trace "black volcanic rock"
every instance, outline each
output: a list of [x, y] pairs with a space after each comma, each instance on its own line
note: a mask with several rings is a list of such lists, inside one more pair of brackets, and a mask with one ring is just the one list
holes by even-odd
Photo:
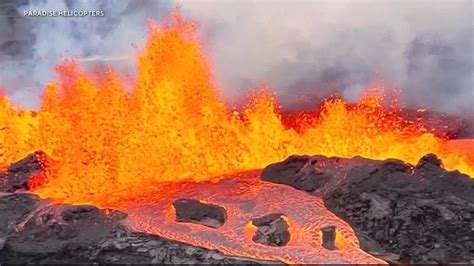
[[52, 264], [101, 263], [172, 264], [259, 264], [264, 261], [226, 256], [218, 251], [208, 250], [157, 236], [130, 231], [122, 222], [126, 215], [118, 211], [110, 210], [102, 210], [95, 207], [86, 205], [50, 204], [45, 200], [41, 200], [35, 195], [27, 193], [2, 193], [0, 197], [0, 264], [23, 264], [42, 263]]
[[200, 201], [192, 199], [178, 199], [173, 202], [173, 205], [176, 211], [176, 222], [186, 222], [199, 224], [214, 228], [217, 228], [223, 225], [227, 219], [227, 214], [225, 209], [217, 205], [201, 203]]
[[342, 184], [324, 197], [324, 202], [329, 209], [351, 224], [356, 231], [363, 232], [375, 241], [388, 252], [398, 255], [401, 262], [466, 262], [474, 259], [472, 244], [474, 240], [473, 232], [474, 226], [470, 217], [474, 217], [474, 180], [456, 171], [450, 172], [441, 168], [438, 159], [430, 155], [422, 158], [413, 172], [410, 167], [400, 162], [375, 161], [351, 170]]
[[40, 198], [35, 195], [27, 193], [19, 193], [17, 194], [7, 194], [0, 197], [0, 238], [4, 237], [11, 233], [16, 231], [18, 227], [18, 224], [26, 220], [30, 214], [32, 212], [39, 206], [40, 202]]
[[326, 248], [326, 249], [333, 250], [337, 249], [336, 244], [336, 227], [334, 226], [328, 226], [321, 229], [322, 237], [322, 246]]
[[330, 181], [331, 177], [332, 176], [314, 166], [317, 162], [318, 157], [304, 156], [291, 156], [282, 162], [271, 164], [264, 168], [261, 174], [261, 178], [262, 180], [276, 183], [289, 185], [303, 191], [311, 192], [323, 187], [324, 185]]
[[420, 169], [425, 167], [426, 166], [431, 167], [429, 166], [434, 166], [441, 167], [442, 165], [442, 161], [434, 154], [431, 153], [426, 155], [421, 158], [420, 159], [416, 166], [416, 169]]
[[113, 227], [117, 220], [123, 219], [126, 215], [122, 213], [118, 214], [116, 211], [106, 215], [105, 212], [93, 206], [53, 205], [49, 205], [39, 209], [21, 226], [21, 230], [16, 234], [9, 236], [5, 244], [5, 248], [10, 250], [10, 252], [18, 253], [44, 255], [59, 253], [65, 251], [69, 251], [72, 245], [76, 249], [87, 249], [88, 246], [99, 244], [100, 240], [111, 235]]
[[252, 239], [254, 242], [270, 246], [284, 246], [289, 242], [290, 238], [290, 234], [288, 230], [288, 224], [283, 218], [281, 213], [273, 213], [252, 220], [252, 224], [258, 228], [255, 234]]
[[[442, 168], [442, 163], [434, 154], [428, 154], [420, 159], [416, 166], [392, 159], [384, 160], [371, 160], [358, 157], [348, 160], [340, 160], [340, 171], [324, 171], [331, 176], [329, 180], [337, 180], [331, 188], [320, 193], [315, 190], [314, 195], [322, 196], [326, 207], [350, 224], [356, 232], [363, 249], [382, 258], [389, 258], [404, 262], [468, 262], [474, 260], [474, 179], [457, 171], [448, 171]], [[306, 156], [296, 157], [292, 156], [292, 162], [305, 162], [298, 165], [293, 163], [291, 171], [284, 172], [285, 181], [280, 179], [275, 183], [285, 183], [294, 187], [295, 176], [306, 167], [311, 159]], [[288, 169], [288, 159], [283, 162], [271, 165], [273, 169], [272, 176], [278, 176], [276, 169]], [[319, 156], [315, 156], [319, 161], [324, 160]], [[332, 158], [325, 158], [329, 163]]]
[[23, 190], [29, 190], [31, 182], [35, 182], [39, 185], [44, 179], [43, 172], [43, 166], [47, 159], [45, 153], [38, 151], [29, 155], [25, 158], [14, 163], [13, 163], [8, 167], [6, 172], [0, 172], [0, 192], [13, 192]]

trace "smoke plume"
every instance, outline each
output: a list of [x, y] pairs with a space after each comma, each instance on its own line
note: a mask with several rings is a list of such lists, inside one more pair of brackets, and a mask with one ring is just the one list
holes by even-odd
[[[0, 5], [0, 9], [9, 10], [8, 15], [0, 16], [0, 86], [15, 103], [31, 108], [37, 108], [45, 85], [54, 78], [54, 66], [63, 59], [74, 57], [79, 59], [84, 67], [106, 64], [126, 73], [133, 74], [135, 63], [136, 48], [144, 45], [148, 29], [145, 21], [149, 18], [159, 21], [171, 11], [173, 7], [170, 2], [147, 0], [109, 0], [103, 1], [81, 0], [76, 1], [60, 0], [44, 0], [18, 1], [12, 0]], [[98, 10], [104, 11], [105, 17], [26, 17], [22, 15], [25, 10], [31, 11]]]
[[[278, 93], [279, 100], [286, 108], [311, 106], [316, 101], [335, 92], [349, 100], [356, 100], [375, 78], [381, 76], [390, 84], [401, 90], [402, 103], [414, 108], [421, 107], [436, 111], [474, 116], [474, 59], [473, 1], [469, 0], [419, 0], [415, 1], [339, 0], [318, 0], [314, 1], [294, 0], [259, 1], [255, 0], [144, 1], [65, 1], [31, 1], [18, 9], [72, 9], [105, 10], [105, 18], [25, 18], [18, 14], [18, 20], [29, 23], [33, 39], [24, 43], [17, 55], [5, 60], [6, 55], [0, 54], [1, 85], [6, 88], [9, 96], [26, 106], [36, 106], [42, 85], [52, 78], [52, 68], [62, 56], [79, 55], [85, 58], [98, 59], [125, 71], [133, 70], [135, 49], [129, 43], [143, 44], [147, 29], [144, 19], [149, 18], [159, 20], [180, 2], [183, 15], [197, 20], [206, 53], [213, 60], [215, 76], [223, 97], [229, 102], [239, 102], [245, 96], [247, 89], [265, 82]], [[0, 33], [5, 31], [9, 24], [0, 22]], [[1, 33], [0, 42], [10, 35]], [[19, 21], [15, 29], [21, 30]]]

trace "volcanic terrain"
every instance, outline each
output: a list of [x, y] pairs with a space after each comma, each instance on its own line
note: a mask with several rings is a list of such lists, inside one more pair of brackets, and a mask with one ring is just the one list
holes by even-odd
[[248, 101], [242, 109], [231, 108], [222, 101], [212, 78], [212, 67], [202, 54], [196, 33], [196, 25], [174, 12], [169, 21], [159, 25], [151, 23], [147, 45], [137, 55], [137, 76], [130, 89], [123, 80], [123, 75], [110, 69], [91, 73], [83, 69], [76, 60], [66, 60], [57, 66], [58, 79], [47, 86], [39, 110], [33, 111], [16, 106], [5, 95], [0, 97], [0, 263], [91, 263], [276, 263], [295, 263], [474, 262], [474, 160], [472, 139], [455, 139], [472, 136], [471, 126], [466, 120], [422, 110], [414, 111], [404, 108], [375, 85], [366, 90], [359, 102], [349, 103], [336, 96], [315, 105], [315, 110], [290, 115], [281, 111], [276, 96], [267, 85], [250, 91]]

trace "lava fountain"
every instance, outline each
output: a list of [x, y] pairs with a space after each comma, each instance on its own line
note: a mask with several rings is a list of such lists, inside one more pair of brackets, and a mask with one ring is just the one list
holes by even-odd
[[[199, 182], [219, 187], [218, 183], [224, 175], [260, 168], [294, 154], [320, 154], [328, 156], [351, 157], [357, 155], [376, 159], [397, 158], [413, 164], [426, 153], [435, 153], [441, 158], [446, 169], [455, 169], [474, 176], [474, 160], [466, 151], [454, 145], [446, 145], [446, 140], [431, 134], [419, 123], [406, 121], [396, 114], [401, 110], [398, 106], [383, 107], [383, 97], [376, 93], [368, 93], [356, 104], [349, 104], [337, 97], [323, 102], [315, 116], [298, 115], [292, 125], [284, 124], [273, 93], [265, 86], [250, 93], [248, 102], [241, 111], [229, 110], [220, 98], [212, 80], [210, 64], [203, 57], [197, 40], [195, 23], [184, 21], [176, 11], [168, 21], [159, 26], [150, 22], [150, 32], [146, 46], [139, 53], [137, 59], [138, 74], [132, 89], [126, 88], [119, 74], [110, 69], [92, 74], [83, 71], [77, 61], [66, 61], [57, 66], [58, 80], [47, 85], [40, 110], [34, 112], [14, 107], [6, 96], [0, 96], [0, 165], [5, 166], [35, 150], [43, 150], [49, 157], [44, 181], [33, 187], [35, 193], [58, 202], [83, 203], [129, 210], [138, 227], [173, 238], [224, 250], [234, 254], [268, 258], [281, 258], [274, 249], [248, 254], [235, 247], [225, 247], [221, 244], [206, 244], [201, 240], [186, 238], [184, 229], [171, 230], [172, 226], [149, 221], [137, 203], [161, 205], [186, 192], [183, 182], [193, 181], [203, 194], [206, 189]], [[227, 190], [229, 200], [248, 199], [249, 195], [258, 196], [257, 189], [263, 195], [283, 190], [276, 185], [265, 185], [257, 182], [243, 181], [236, 188]], [[358, 242], [349, 226], [342, 224], [350, 249], [365, 258], [362, 251], [356, 248]], [[309, 204], [303, 192], [290, 192], [292, 205]], [[326, 210], [324, 216], [335, 223], [344, 223]], [[259, 211], [266, 210], [281, 203], [272, 201]], [[231, 227], [223, 228], [223, 236], [230, 237]], [[285, 260], [291, 262], [310, 262], [291, 257]], [[325, 209], [320, 203], [314, 203], [314, 208]], [[306, 221], [316, 222], [309, 213]], [[225, 201], [220, 193], [219, 200]]]

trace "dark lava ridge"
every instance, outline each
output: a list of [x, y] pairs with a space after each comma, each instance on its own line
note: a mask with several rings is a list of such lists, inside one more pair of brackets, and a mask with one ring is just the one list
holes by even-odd
[[435, 263], [470, 262], [474, 261], [474, 179], [457, 171], [448, 171], [443, 168], [441, 160], [433, 154], [427, 154], [414, 166], [399, 160], [392, 159], [382, 160], [374, 160], [357, 157], [346, 159], [334, 157], [329, 158], [322, 156], [291, 156], [284, 161], [267, 166], [260, 175], [263, 180], [291, 186], [297, 189], [306, 191], [323, 198], [325, 205], [333, 212], [350, 224], [355, 231], [361, 243], [361, 248], [370, 253], [390, 261]]

